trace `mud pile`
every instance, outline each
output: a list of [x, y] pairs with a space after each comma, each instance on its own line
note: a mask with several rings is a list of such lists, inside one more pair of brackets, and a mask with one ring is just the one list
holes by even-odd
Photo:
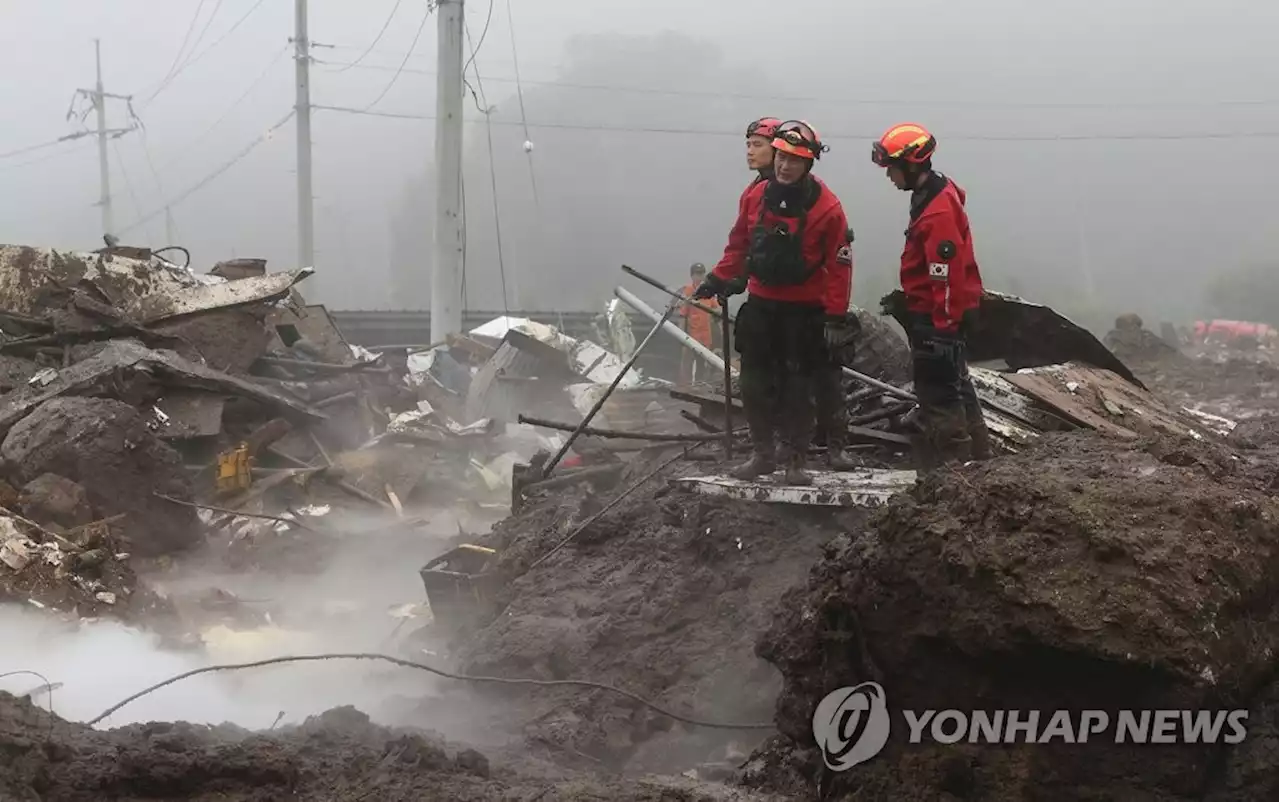
[[229, 725], [210, 727], [179, 723], [148, 723], [103, 732], [59, 719], [23, 700], [0, 691], [0, 798], [8, 802], [131, 802], [156, 799], [219, 802], [266, 802], [277, 799], [398, 801], [531, 799], [588, 800], [768, 802], [769, 797], [676, 779], [656, 779], [624, 783], [570, 778], [522, 778], [491, 764], [481, 752], [449, 746], [436, 736], [418, 731], [388, 729], [371, 724], [367, 716], [350, 707], [330, 710], [295, 727], [257, 734]]
[[[1240, 458], [1220, 446], [1189, 440], [1157, 439], [1123, 442], [1087, 433], [1052, 434], [1020, 454], [944, 474], [889, 502], [867, 525], [833, 541], [805, 585], [790, 591], [758, 649], [786, 678], [775, 716], [781, 735], [757, 754], [746, 774], [748, 784], [799, 793], [825, 783], [835, 795], [859, 789], [870, 799], [961, 798], [1007, 800], [1030, 798], [1200, 799], [1208, 788], [1250, 783], [1250, 771], [1264, 766], [1266, 785], [1249, 787], [1253, 799], [1276, 793], [1274, 755], [1277, 612], [1275, 466]], [[1119, 710], [1252, 708], [1249, 739], [1231, 752], [1218, 745], [1117, 745], [1111, 737], [1082, 744], [937, 744], [909, 745], [902, 710], [1107, 710], [1115, 722]], [[811, 715], [827, 692], [871, 679], [883, 684], [894, 726], [887, 746], [879, 755], [847, 772], [820, 776], [822, 762], [813, 743]]]
[[[866, 510], [839, 512], [716, 500], [669, 490], [666, 478], [723, 471], [724, 465], [681, 463], [645, 484], [544, 563], [528, 569], [603, 504], [597, 495], [570, 495], [546, 499], [498, 525], [485, 544], [500, 549], [500, 571], [517, 578], [502, 589], [478, 627], [462, 636], [458, 659], [466, 673], [544, 679], [587, 679], [626, 688], [670, 710], [712, 721], [769, 722], [780, 683], [777, 671], [754, 655], [754, 642], [785, 590], [801, 580], [831, 537], [865, 518]], [[604, 690], [520, 688], [504, 699], [506, 724], [516, 724], [530, 750], [571, 766], [679, 773], [696, 768], [711, 778], [738, 765], [767, 732], [688, 728]], [[639, 459], [606, 500], [652, 469], [652, 463]]]

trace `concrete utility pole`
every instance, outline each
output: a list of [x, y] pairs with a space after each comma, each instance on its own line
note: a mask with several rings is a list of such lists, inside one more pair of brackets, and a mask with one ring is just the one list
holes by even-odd
[[311, 111], [309, 71], [310, 64], [307, 13], [307, 0], [295, 0], [295, 34], [293, 40], [295, 47], [296, 91], [295, 109], [296, 115], [297, 200], [298, 262], [297, 267], [314, 267], [314, 217], [312, 171]]
[[95, 39], [96, 84], [91, 95], [96, 114], [100, 179], [100, 201], [103, 235], [113, 234], [114, 224], [110, 187], [109, 165], [107, 150], [107, 132], [105, 100], [100, 49], [100, 40]]
[[438, 58], [436, 100], [435, 161], [437, 172], [436, 213], [431, 288], [431, 341], [440, 342], [449, 334], [460, 333], [462, 320], [461, 297], [461, 275], [463, 247], [461, 194], [462, 144], [464, 0], [438, 0]]
[[[94, 39], [96, 78], [93, 89], [76, 89], [73, 98], [73, 109], [68, 111], [68, 120], [73, 116], [75, 99], [82, 96], [88, 98], [96, 115], [96, 135], [98, 142], [98, 149], [100, 176], [100, 197], [99, 202], [102, 218], [102, 235], [115, 235], [107, 144], [109, 138], [117, 138], [136, 129], [136, 124], [125, 128], [111, 129], [107, 128], [106, 101], [112, 99], [128, 102], [132, 99], [132, 95], [122, 95], [109, 93], [104, 90], [100, 45], [100, 40]], [[86, 131], [62, 138], [69, 139], [91, 134]]]

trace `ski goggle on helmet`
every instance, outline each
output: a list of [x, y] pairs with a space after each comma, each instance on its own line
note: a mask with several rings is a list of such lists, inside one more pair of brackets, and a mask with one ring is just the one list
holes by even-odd
[[773, 148], [805, 159], [816, 160], [829, 148], [822, 143], [816, 130], [807, 122], [800, 120], [794, 120], [782, 123], [778, 127], [772, 144]]
[[872, 162], [881, 167], [887, 167], [897, 164], [915, 165], [922, 164], [930, 160], [936, 149], [936, 140], [932, 134], [922, 126], [912, 123], [906, 123], [892, 127], [877, 141], [873, 145]]
[[770, 117], [764, 117], [751, 122], [746, 129], [746, 138], [757, 136], [773, 139], [779, 125], [781, 125], [781, 120]]

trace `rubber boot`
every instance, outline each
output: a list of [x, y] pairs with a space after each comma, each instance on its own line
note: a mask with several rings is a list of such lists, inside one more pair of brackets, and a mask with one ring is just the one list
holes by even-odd
[[939, 415], [935, 441], [940, 465], [962, 463], [970, 459], [972, 439], [969, 433], [968, 417], [964, 408], [961, 406], [954, 409], [949, 409]]
[[834, 471], [848, 471], [860, 467], [860, 463], [849, 456], [845, 450], [847, 438], [847, 430], [828, 437], [826, 460], [827, 467]]
[[788, 373], [783, 379], [780, 412], [782, 417], [780, 431], [782, 437], [779, 452], [779, 461], [786, 470], [780, 480], [787, 485], [804, 486], [813, 485], [813, 478], [805, 469], [808, 449], [812, 439], [815, 426], [814, 385], [810, 376], [796, 373]]
[[813, 377], [817, 427], [823, 432], [826, 449], [826, 466], [832, 470], [843, 471], [859, 467], [858, 463], [850, 459], [844, 452], [848, 437], [848, 414], [844, 395], [842, 374], [838, 366], [825, 366]]
[[736, 479], [747, 481], [772, 473], [778, 468], [775, 440], [775, 406], [769, 377], [762, 375], [756, 370], [744, 369], [741, 375], [740, 388], [743, 404], [752, 442], [752, 456], [744, 463], [731, 470], [729, 475]]

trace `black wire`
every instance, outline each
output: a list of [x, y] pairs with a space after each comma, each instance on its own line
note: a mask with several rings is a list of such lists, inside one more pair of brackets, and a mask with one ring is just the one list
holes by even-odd
[[[495, 225], [496, 242], [504, 316], [510, 318], [510, 313], [501, 227], [492, 135], [491, 114], [483, 88], [483, 83], [475, 57], [480, 44], [472, 46], [471, 57], [467, 62], [474, 72], [481, 99], [485, 106], [486, 134], [492, 201]], [[464, 29], [468, 42], [472, 42], [469, 28], [464, 19]], [[494, 5], [490, 2], [490, 16]], [[486, 21], [486, 33], [488, 28], [488, 21]]]
[[157, 89], [143, 102], [144, 106], [148, 104], [175, 79], [182, 72], [197, 62], [214, 49], [238, 29], [258, 8], [262, 6], [265, 0], [258, 0], [222, 34], [201, 52], [192, 56], [175, 72], [167, 77]]
[[392, 78], [377, 97], [362, 110], [366, 111], [371, 109], [381, 101], [395, 84], [403, 72], [405, 67], [412, 56], [427, 21], [435, 7], [434, 0], [428, 0], [427, 7], [407, 52]]
[[340, 69], [333, 71], [339, 73], [344, 72], [359, 65], [364, 58], [369, 55], [385, 34], [403, 1], [404, 0], [395, 0], [395, 4], [383, 24], [381, 28], [367, 48], [356, 57], [353, 62], [347, 64]]
[[[464, 64], [462, 72], [465, 75], [467, 69], [475, 59], [487, 36], [491, 24], [494, 7], [494, 0], [489, 0], [485, 24], [479, 39], [473, 47], [468, 61]], [[470, 40], [469, 29], [467, 33], [468, 40]], [[479, 75], [477, 69], [477, 81], [479, 82]]]
[[160, 85], [144, 102], [148, 102], [166, 88], [171, 80], [175, 76], [191, 35], [195, 28], [206, 0], [199, 0], [196, 9], [185, 33], [182, 42], [173, 62], [162, 80]]

